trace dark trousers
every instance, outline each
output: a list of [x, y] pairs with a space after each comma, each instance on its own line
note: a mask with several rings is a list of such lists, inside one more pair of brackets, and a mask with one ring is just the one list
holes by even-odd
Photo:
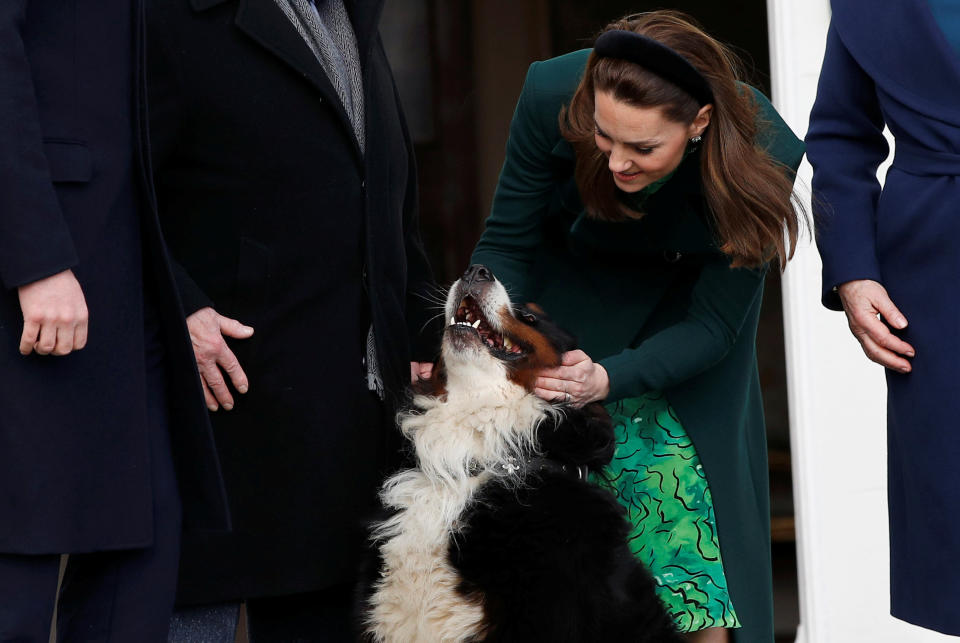
[[[168, 433], [166, 392], [162, 364], [152, 364], [148, 378], [148, 424], [153, 495], [154, 542], [151, 548], [70, 555], [60, 591], [57, 627], [58, 641], [140, 643], [165, 642], [175, 594], [181, 527], [181, 511]], [[47, 643], [56, 596], [60, 555], [22, 555], [0, 554], [0, 642]]]
[[[356, 640], [352, 611], [354, 600], [354, 588], [350, 583], [317, 591], [285, 596], [255, 598], [246, 600], [246, 629], [250, 643], [350, 643]], [[237, 602], [179, 608], [172, 619], [169, 643], [231, 643], [235, 640], [241, 603]]]

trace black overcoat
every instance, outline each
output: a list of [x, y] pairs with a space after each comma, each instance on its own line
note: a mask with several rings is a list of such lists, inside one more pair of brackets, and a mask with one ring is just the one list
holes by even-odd
[[[152, 329], [159, 323], [174, 400], [171, 432], [187, 526], [222, 529], [227, 518], [211, 435], [177, 295], [157, 221], [146, 206], [150, 185], [142, 180], [140, 124], [142, 21], [141, 3], [130, 0], [3, 0], [0, 4], [0, 283], [0, 533], [0, 552], [36, 554], [130, 548], [151, 545], [153, 530], [145, 410], [145, 309], [149, 307]], [[88, 343], [84, 350], [60, 357], [18, 354], [23, 324], [16, 287], [71, 268], [84, 291], [90, 319]]]
[[251, 339], [230, 342], [251, 383], [232, 411], [212, 414], [235, 528], [233, 534], [213, 533], [185, 540], [181, 569], [180, 602], [201, 602], [306, 591], [347, 580], [354, 574], [353, 552], [363, 537], [358, 525], [380, 481], [386, 436], [394, 430], [392, 420], [371, 421], [362, 357], [370, 317], [373, 321], [380, 365], [388, 388], [395, 394], [409, 378], [410, 339], [422, 325], [422, 313], [411, 314], [408, 331], [406, 310], [426, 307], [418, 297], [432, 282], [417, 230], [414, 164], [391, 73], [377, 31], [381, 1], [346, 1], [356, 34], [363, 72], [366, 125], [365, 155], [322, 66], [274, 0], [155, 0], [148, 8], [151, 126], [161, 221], [180, 271], [180, 284], [188, 314], [206, 305], [256, 328]]

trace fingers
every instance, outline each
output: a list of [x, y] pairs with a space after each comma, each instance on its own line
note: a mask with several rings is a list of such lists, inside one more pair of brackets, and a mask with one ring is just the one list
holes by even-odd
[[535, 387], [534, 390], [534, 394], [544, 400], [553, 403], [562, 403], [567, 401], [567, 395], [562, 393], [557, 393], [556, 391]]
[[567, 380], [541, 376], [537, 378], [534, 384], [534, 393], [539, 397], [548, 401], [555, 402], [572, 403], [578, 406], [585, 394], [585, 390], [583, 384]]
[[571, 389], [574, 383], [568, 380], [559, 378], [541, 375], [535, 382], [535, 386], [542, 389], [559, 393], [563, 393], [572, 392], [567, 389]]
[[590, 361], [590, 358], [582, 350], [576, 349], [578, 350], [568, 351], [562, 355], [561, 364], [564, 366], [572, 366], [586, 361]]
[[912, 370], [910, 363], [904, 356], [913, 357], [916, 353], [911, 345], [894, 335], [886, 325], [876, 317], [873, 311], [868, 312], [861, 310], [856, 310], [848, 314], [851, 331], [858, 340], [868, 358], [877, 363], [900, 372], [907, 373]]
[[39, 355], [48, 355], [53, 352], [56, 346], [57, 336], [57, 328], [56, 324], [50, 323], [44, 323], [41, 327], [38, 340], [33, 348]]
[[897, 371], [903, 373], [909, 373], [912, 369], [910, 362], [891, 350], [875, 342], [869, 334], [864, 333], [857, 336], [861, 343], [864, 352], [869, 359], [883, 366]]
[[25, 323], [19, 349], [22, 354], [26, 355], [33, 351], [41, 355], [47, 355], [64, 356], [85, 347], [87, 339], [87, 323], [59, 323], [53, 322], [39, 323], [31, 321]]
[[218, 315], [218, 319], [220, 330], [222, 334], [233, 338], [240, 339], [248, 338], [253, 335], [254, 331], [252, 327], [245, 325], [234, 319]]
[[216, 411], [218, 408], [218, 404], [216, 398], [210, 390], [206, 383], [205, 379], [201, 375], [201, 384], [206, 405], [210, 411]]
[[239, 393], [243, 394], [248, 391], [249, 386], [247, 377], [234, 353], [224, 344], [218, 363], [229, 377], [234, 387]]
[[[88, 321], [88, 312], [82, 288], [71, 270], [67, 270], [19, 287], [17, 291], [24, 324], [19, 349], [24, 356], [32, 351], [45, 355], [65, 355], [84, 346], [86, 339], [86, 328]], [[83, 345], [76, 342], [76, 333], [79, 326], [83, 326]]]
[[561, 380], [567, 380], [572, 382], [581, 383], [585, 382], [593, 370], [595, 365], [588, 357], [587, 359], [574, 362], [570, 365], [566, 365], [540, 371], [540, 376]]
[[224, 410], [232, 410], [235, 402], [225, 378], [224, 373], [237, 392], [243, 394], [249, 390], [249, 381], [238, 360], [224, 339], [224, 335], [241, 339], [253, 335], [253, 329], [233, 319], [222, 316], [211, 308], [207, 307], [199, 310], [187, 317], [187, 324], [193, 346], [198, 368], [205, 387], [205, 397], [209, 410], [216, 411], [221, 405]]
[[75, 327], [73, 328], [58, 328], [56, 335], [56, 341], [55, 346], [52, 352], [54, 355], [61, 356], [66, 355], [73, 351], [74, 347]]
[[905, 317], [888, 297], [884, 296], [877, 303], [877, 307], [880, 313], [887, 322], [895, 328], [902, 329], [906, 327], [908, 323]]
[[29, 355], [34, 349], [39, 337], [40, 329], [40, 324], [35, 321], [29, 320], [25, 320], [24, 326], [19, 347], [20, 354]]
[[[850, 330], [860, 342], [865, 354], [873, 361], [886, 367], [904, 373], [910, 372], [913, 368], [907, 358], [915, 357], [915, 351], [912, 346], [892, 333], [890, 328], [903, 329], [909, 324], [906, 318], [893, 303], [886, 290], [881, 284], [870, 280], [858, 280], [839, 285], [840, 297], [847, 315]], [[883, 320], [877, 318], [878, 314], [882, 316]]]
[[74, 333], [74, 350], [81, 350], [86, 346], [88, 335], [88, 323], [85, 321], [76, 326]]
[[198, 363], [200, 373], [202, 378], [213, 395], [215, 399], [212, 406], [208, 400], [207, 406], [212, 411], [216, 411], [218, 402], [225, 410], [232, 410], [234, 403], [233, 398], [218, 366], [215, 361], [208, 361], [201, 365]]

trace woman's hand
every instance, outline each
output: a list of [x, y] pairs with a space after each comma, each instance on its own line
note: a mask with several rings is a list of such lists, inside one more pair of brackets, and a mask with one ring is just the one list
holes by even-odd
[[200, 374], [206, 403], [210, 411], [215, 411], [221, 406], [226, 410], [231, 410], [235, 403], [225, 382], [221, 368], [229, 377], [235, 389], [241, 393], [246, 393], [249, 387], [248, 380], [236, 357], [224, 340], [224, 336], [240, 339], [249, 338], [255, 330], [236, 320], [219, 315], [212, 307], [205, 307], [188, 316], [186, 321]]
[[560, 367], [542, 370], [535, 384], [534, 393], [543, 399], [552, 402], [562, 402], [578, 408], [588, 403], [605, 399], [609, 393], [609, 378], [605, 369], [580, 350], [575, 350], [563, 354]]

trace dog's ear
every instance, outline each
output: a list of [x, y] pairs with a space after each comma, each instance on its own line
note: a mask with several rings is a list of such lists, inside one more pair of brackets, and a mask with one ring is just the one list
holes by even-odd
[[585, 465], [592, 469], [598, 469], [608, 464], [612, 458], [615, 450], [614, 433], [610, 416], [606, 410], [600, 403], [594, 402], [579, 409], [568, 407], [557, 417], [556, 426], [552, 428], [544, 424], [539, 433], [540, 446], [546, 456], [576, 465]]
[[578, 346], [575, 336], [558, 326], [541, 307], [534, 303], [529, 302], [514, 309], [515, 316], [529, 326], [533, 327], [549, 341], [560, 354], [574, 349]]

